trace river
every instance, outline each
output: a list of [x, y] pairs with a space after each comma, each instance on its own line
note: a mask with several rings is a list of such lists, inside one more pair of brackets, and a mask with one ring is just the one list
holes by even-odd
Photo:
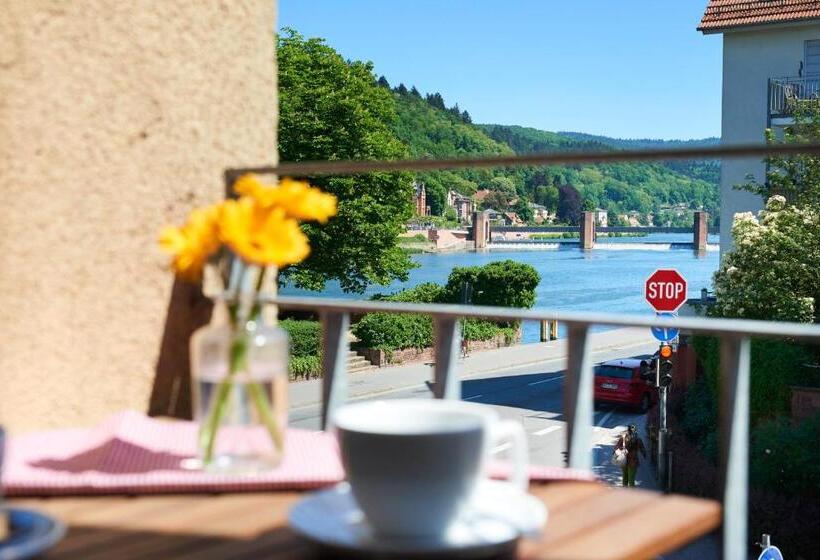
[[[408, 282], [395, 282], [388, 287], [378, 286], [371, 287], [363, 294], [345, 294], [334, 281], [320, 293], [285, 287], [281, 290], [282, 295], [298, 295], [365, 299], [377, 293], [390, 293], [425, 282], [445, 283], [453, 267], [483, 265], [491, 262], [509, 259], [532, 265], [542, 275], [536, 294], [536, 307], [567, 311], [591, 311], [648, 315], [654, 313], [642, 297], [645, 279], [657, 268], [675, 268], [687, 279], [689, 297], [699, 297], [701, 288], [711, 288], [711, 279], [719, 263], [719, 251], [709, 251], [698, 257], [692, 250], [678, 249], [658, 250], [656, 243], [691, 243], [691, 234], [653, 234], [642, 238], [599, 239], [601, 243], [624, 244], [623, 248], [616, 250], [601, 248], [583, 252], [577, 248], [577, 244], [563, 243], [556, 249], [537, 250], [493, 249], [477, 252], [442, 253], [413, 255], [413, 259], [419, 266], [411, 271]], [[537, 342], [539, 335], [539, 326], [534, 323], [525, 323], [523, 335], [523, 342]], [[709, 235], [709, 243], [718, 243], [718, 237]]]

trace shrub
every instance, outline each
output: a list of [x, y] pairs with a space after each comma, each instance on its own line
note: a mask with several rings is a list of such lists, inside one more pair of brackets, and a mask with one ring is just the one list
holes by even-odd
[[479, 341], [490, 340], [500, 333], [502, 329], [499, 325], [491, 321], [471, 319], [462, 320], [462, 333], [465, 339]]
[[310, 356], [294, 356], [290, 359], [289, 368], [291, 378], [304, 379], [308, 379], [321, 377], [321, 359], [317, 354]]
[[763, 488], [776, 488], [787, 495], [809, 495], [820, 496], [820, 433], [820, 412], [813, 417], [794, 426], [787, 418], [782, 418], [762, 424], [753, 430], [750, 452], [750, 477], [753, 485]]
[[[425, 303], [461, 303], [463, 284], [468, 281], [473, 289], [472, 302], [476, 304], [519, 307], [531, 307], [535, 300], [535, 289], [541, 278], [532, 266], [508, 260], [489, 264], [482, 267], [464, 267], [454, 268], [445, 287], [432, 283], [426, 283], [392, 294], [373, 296], [378, 300], [398, 302]], [[353, 332], [363, 346], [390, 351], [409, 348], [425, 348], [433, 345], [433, 327], [431, 318], [426, 316], [373, 313], [366, 316], [353, 326]], [[517, 325], [480, 320], [467, 320], [462, 322], [463, 335], [468, 340], [488, 340], [503, 333], [508, 344], [517, 338]]]
[[[812, 356], [806, 347], [792, 342], [760, 339], [752, 341], [751, 352], [751, 369], [750, 406], [752, 426], [763, 420], [774, 418], [790, 412], [790, 385], [809, 383], [807, 370], [802, 365], [811, 361]], [[713, 337], [695, 337], [693, 341], [697, 355], [702, 364], [713, 398], [717, 395], [720, 371], [719, 342]]]
[[280, 326], [287, 331], [290, 337], [291, 345], [291, 354], [295, 357], [319, 356], [321, 352], [321, 324], [317, 321], [287, 319], [279, 322]]
[[444, 301], [451, 303], [461, 303], [462, 287], [465, 282], [469, 282], [472, 287], [472, 303], [482, 305], [530, 308], [535, 304], [535, 290], [540, 280], [540, 276], [533, 266], [509, 260], [490, 263], [481, 267], [458, 267], [453, 269], [444, 290]]
[[391, 350], [410, 348], [425, 348], [431, 346], [433, 341], [433, 330], [431, 317], [419, 315], [376, 313], [365, 315], [352, 329], [353, 333], [361, 342], [364, 347]]
[[385, 295], [381, 294], [376, 295], [371, 299], [396, 302], [421, 303], [439, 303], [443, 301], [444, 288], [437, 284], [429, 282], [420, 284], [414, 287], [392, 294]]
[[716, 428], [718, 424], [717, 411], [717, 404], [713, 393], [704, 377], [700, 377], [687, 390], [682, 403], [682, 412], [680, 420], [681, 429], [688, 439], [698, 446], [702, 453], [713, 462], [717, 460], [716, 435]]

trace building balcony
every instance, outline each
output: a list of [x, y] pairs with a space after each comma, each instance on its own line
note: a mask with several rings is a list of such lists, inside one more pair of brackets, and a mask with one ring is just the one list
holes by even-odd
[[798, 107], [816, 104], [820, 108], [820, 76], [814, 77], [793, 77], [771, 78], [768, 83], [768, 116], [771, 125], [781, 125], [792, 124], [795, 111]]

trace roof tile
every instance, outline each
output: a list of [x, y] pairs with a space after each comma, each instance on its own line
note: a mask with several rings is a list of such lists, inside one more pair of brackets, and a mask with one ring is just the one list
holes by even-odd
[[705, 32], [711, 32], [727, 30], [747, 26], [792, 22], [820, 18], [820, 0], [710, 0], [697, 30]]

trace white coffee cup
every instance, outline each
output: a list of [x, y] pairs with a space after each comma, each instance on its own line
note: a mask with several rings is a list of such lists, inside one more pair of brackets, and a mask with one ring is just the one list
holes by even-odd
[[372, 528], [379, 534], [404, 537], [427, 537], [443, 534], [470, 499], [480, 478], [487, 476], [488, 461], [494, 448], [505, 442], [509, 443], [512, 468], [509, 484], [512, 492], [526, 492], [528, 485], [528, 459], [526, 436], [520, 424], [511, 420], [501, 420], [494, 410], [484, 405], [447, 400], [408, 399], [359, 403], [344, 406], [337, 410], [333, 420], [341, 450], [342, 460], [353, 495]]

